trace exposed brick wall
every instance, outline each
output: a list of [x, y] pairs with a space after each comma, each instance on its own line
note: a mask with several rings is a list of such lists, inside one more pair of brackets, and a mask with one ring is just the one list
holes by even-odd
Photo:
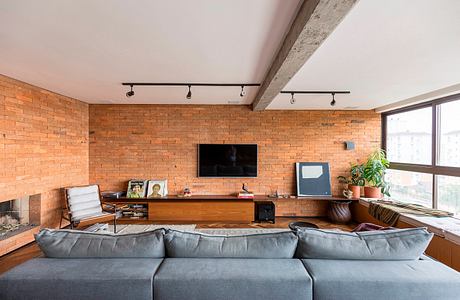
[[41, 194], [41, 221], [43, 226], [52, 227], [58, 225], [60, 217], [60, 210], [62, 202], [60, 188], [67, 186], [87, 184], [89, 176], [88, 163], [89, 159], [88, 134], [88, 104], [32, 86], [10, 78], [0, 75], [0, 200], [7, 200], [26, 195]]
[[[298, 161], [330, 161], [333, 193], [337, 194], [342, 191], [335, 178], [349, 169], [349, 163], [365, 159], [369, 152], [380, 146], [380, 115], [371, 111], [274, 111], [252, 112], [248, 106], [179, 106], [157, 105], [90, 105], [90, 181], [101, 185], [101, 189], [125, 189], [130, 178], [155, 179], [168, 179], [168, 188], [170, 193], [175, 194], [188, 185], [194, 194], [230, 194], [239, 191], [243, 181], [248, 183], [251, 190], [258, 194], [266, 194], [277, 190], [281, 193], [295, 194], [295, 172], [294, 163]], [[252, 179], [221, 179], [197, 178], [197, 147], [198, 143], [257, 143], [259, 147], [259, 177]], [[292, 200], [279, 200], [277, 206], [281, 210], [277, 214], [292, 215], [305, 215], [302, 204]], [[356, 151], [345, 151], [343, 143], [346, 139], [356, 142]]]

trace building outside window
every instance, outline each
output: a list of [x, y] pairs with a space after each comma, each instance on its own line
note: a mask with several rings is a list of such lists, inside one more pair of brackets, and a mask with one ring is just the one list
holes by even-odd
[[391, 185], [391, 195], [394, 200], [413, 203], [449, 211], [460, 217], [460, 94], [409, 107], [383, 113], [382, 118], [383, 133], [382, 138], [382, 144], [391, 163], [386, 176]]

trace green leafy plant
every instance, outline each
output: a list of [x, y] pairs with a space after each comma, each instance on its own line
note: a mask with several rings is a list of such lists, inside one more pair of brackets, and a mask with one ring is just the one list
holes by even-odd
[[364, 165], [364, 171], [363, 176], [368, 186], [380, 188], [382, 193], [387, 196], [390, 196], [389, 190], [390, 186], [385, 180], [385, 175], [386, 171], [389, 166], [389, 161], [387, 160], [385, 150], [379, 149], [369, 155], [367, 162]]
[[351, 164], [350, 171], [350, 176], [347, 177], [343, 176], [338, 176], [337, 179], [338, 179], [340, 183], [358, 186], [364, 186], [365, 184], [365, 180], [363, 176], [364, 170], [364, 165], [362, 164]]

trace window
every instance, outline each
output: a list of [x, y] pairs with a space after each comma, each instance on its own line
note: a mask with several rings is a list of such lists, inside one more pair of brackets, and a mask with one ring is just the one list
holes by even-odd
[[460, 167], [460, 119], [459, 121], [460, 113], [460, 100], [439, 105], [439, 117], [440, 115], [439, 130], [440, 138], [439, 165], [445, 166]]
[[382, 138], [382, 146], [387, 152], [388, 158], [391, 163], [386, 177], [391, 186], [390, 192], [394, 200], [413, 203], [449, 211], [460, 217], [460, 94], [385, 113], [381, 116], [383, 131]]
[[460, 216], [460, 177], [438, 175], [437, 178], [438, 204], [438, 208], [444, 210], [452, 212], [457, 216]]
[[391, 115], [387, 119], [387, 151], [388, 159], [393, 162], [399, 162], [423, 164], [431, 164], [431, 138], [432, 134], [431, 119], [431, 108], [428, 107], [412, 111]]
[[413, 172], [407, 171], [395, 170], [389, 169], [386, 175], [387, 181], [392, 183], [390, 192], [391, 192], [391, 197], [403, 202], [409, 202], [429, 207], [431, 207], [432, 201], [433, 178], [430, 174]]

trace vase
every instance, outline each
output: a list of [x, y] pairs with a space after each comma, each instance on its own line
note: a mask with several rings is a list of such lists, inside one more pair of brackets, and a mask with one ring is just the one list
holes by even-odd
[[353, 193], [353, 198], [357, 199], [360, 198], [361, 194], [361, 186], [353, 185], [348, 185], [348, 189], [352, 191]]
[[366, 186], [365, 188], [364, 186], [364, 193], [366, 198], [373, 198], [378, 199], [382, 198], [381, 188], [377, 187], [370, 187]]
[[350, 222], [352, 218], [351, 212], [349, 206], [350, 202], [352, 201], [330, 201], [327, 213], [327, 215], [330, 221], [334, 223], [342, 223], [342, 224]]

